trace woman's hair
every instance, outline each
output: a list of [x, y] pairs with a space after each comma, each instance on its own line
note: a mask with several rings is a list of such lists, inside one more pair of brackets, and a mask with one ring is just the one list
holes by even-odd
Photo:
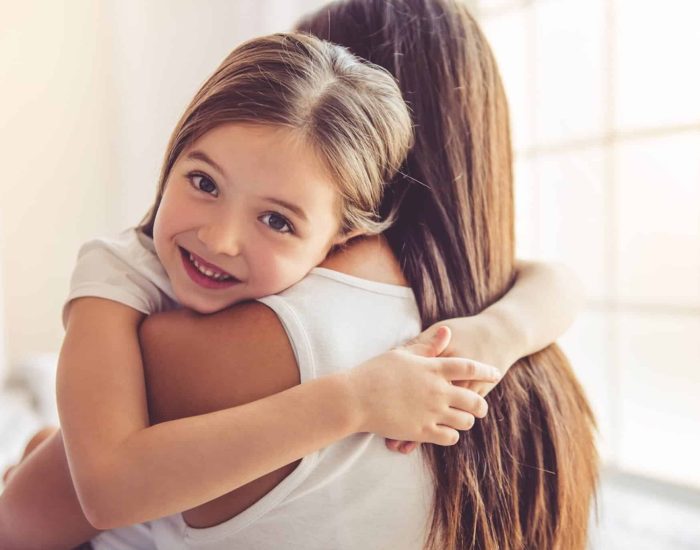
[[342, 231], [362, 230], [366, 234], [380, 234], [392, 221], [378, 216], [378, 210], [385, 183], [391, 180], [412, 144], [412, 131], [410, 115], [393, 78], [386, 70], [359, 59], [343, 48], [302, 32], [270, 35], [248, 41], [233, 50], [196, 94], [173, 131], [164, 158], [155, 203], [141, 224], [141, 229], [151, 237], [156, 215], [170, 171], [182, 152], [205, 133], [222, 124], [231, 123], [280, 126], [299, 133], [322, 160], [342, 199]]
[[[456, 0], [351, 0], [333, 3], [298, 23], [298, 28], [349, 48], [352, 52], [388, 69], [395, 75], [412, 112], [416, 132], [415, 143], [403, 167], [385, 193], [380, 213], [397, 212], [395, 221], [385, 234], [415, 293], [424, 327], [444, 318], [474, 315], [503, 296], [514, 282], [514, 216], [511, 148], [507, 104], [499, 72], [485, 37], [464, 6]], [[433, 474], [435, 489], [432, 519], [426, 544], [430, 549], [584, 549], [586, 542], [589, 511], [597, 480], [597, 456], [594, 443], [594, 418], [582, 390], [562, 352], [555, 345], [517, 362], [489, 396], [489, 413], [452, 447], [423, 446]]]

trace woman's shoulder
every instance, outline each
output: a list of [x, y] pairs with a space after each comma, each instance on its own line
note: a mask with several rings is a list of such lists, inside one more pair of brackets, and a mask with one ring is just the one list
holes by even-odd
[[399, 263], [386, 240], [382, 235], [369, 237], [357, 238], [349, 242], [346, 246], [327, 257], [319, 266], [324, 268], [371, 281], [394, 285], [407, 286], [407, 282], [403, 274]]
[[[149, 387], [149, 393], [153, 396], [152, 413], [160, 422], [179, 416], [189, 416], [250, 402], [299, 384], [299, 375], [293, 350], [282, 325], [274, 312], [259, 302], [246, 302], [214, 314], [202, 315], [184, 309], [151, 316], [142, 324], [140, 334], [149, 386], [157, 380], [166, 385], [179, 384], [188, 379], [182, 388], [184, 401], [158, 398], [169, 393], [165, 388]], [[187, 396], [197, 385], [207, 388], [206, 410], [182, 410], [183, 403], [188, 403]]]

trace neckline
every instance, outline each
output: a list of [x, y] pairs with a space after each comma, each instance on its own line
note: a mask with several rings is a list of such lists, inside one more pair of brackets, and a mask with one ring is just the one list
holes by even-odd
[[310, 273], [334, 280], [348, 285], [357, 287], [376, 292], [402, 297], [414, 297], [412, 287], [380, 282], [362, 278], [338, 271], [322, 267], [314, 267]]

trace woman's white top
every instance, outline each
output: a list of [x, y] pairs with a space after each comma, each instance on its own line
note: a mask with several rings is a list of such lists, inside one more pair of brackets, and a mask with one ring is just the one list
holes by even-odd
[[[370, 434], [356, 434], [305, 457], [296, 469], [276, 487], [252, 506], [233, 518], [213, 527], [200, 529], [187, 526], [180, 513], [145, 524], [102, 533], [92, 541], [96, 550], [134, 549], [269, 550], [290, 549], [317, 550], [396, 549], [409, 550], [422, 548], [427, 530], [432, 499], [433, 484], [420, 452], [404, 455], [387, 450], [383, 438]], [[419, 314], [411, 288], [374, 282], [323, 268], [314, 268], [304, 279], [282, 293], [259, 300], [277, 314], [287, 333], [295, 354], [302, 382], [353, 367], [415, 336], [420, 330]], [[108, 273], [96, 277], [100, 284], [89, 284], [76, 268], [72, 282], [76, 287], [93, 289], [92, 295], [122, 301], [117, 291], [99, 292], [101, 286], [110, 287], [113, 281], [127, 281], [124, 289], [144, 280], [148, 292], [134, 291], [157, 305], [174, 303], [166, 279], [149, 280], [149, 272], [159, 274], [153, 262], [159, 265], [149, 238], [133, 236], [120, 243], [127, 247], [114, 251], [115, 240], [93, 241], [90, 248], [94, 261], [99, 255], [113, 257], [117, 260], [84, 262], [96, 276], [100, 263]], [[135, 265], [129, 260], [128, 247], [134, 248]], [[160, 298], [153, 297], [154, 289], [164, 289]], [[133, 300], [123, 300], [129, 306]]]

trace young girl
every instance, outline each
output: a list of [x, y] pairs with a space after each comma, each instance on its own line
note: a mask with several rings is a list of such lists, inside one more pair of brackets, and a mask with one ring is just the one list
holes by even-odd
[[[412, 139], [410, 116], [393, 79], [385, 72], [361, 62], [341, 48], [305, 35], [276, 35], [250, 41], [232, 52], [196, 95], [173, 133], [163, 168], [158, 198], [145, 227], [122, 233], [117, 239], [93, 241], [82, 247], [64, 313], [66, 334], [60, 356], [57, 389], [63, 436], [73, 481], [84, 513], [94, 526], [104, 528], [156, 518], [202, 504], [332, 441], [323, 425], [344, 426], [340, 436], [359, 431], [377, 432], [389, 437], [453, 444], [460, 429], [467, 429], [487, 411], [483, 398], [468, 389], [450, 385], [436, 397], [435, 386], [454, 380], [498, 380], [495, 369], [457, 359], [409, 360], [406, 354], [387, 355], [315, 389], [325, 411], [332, 402], [338, 417], [314, 418], [316, 434], [309, 434], [307, 446], [260, 461], [240, 438], [241, 424], [264, 425], [257, 406], [149, 427], [138, 333], [143, 316], [182, 305], [200, 313], [212, 313], [241, 302], [276, 293], [297, 282], [334, 249], [356, 235], [380, 233], [391, 223], [375, 214], [384, 182], [390, 181], [406, 155]], [[298, 407], [322, 409], [299, 393]], [[402, 377], [396, 369], [379, 368], [385, 362], [402, 363]], [[205, 472], [199, 467], [199, 460], [207, 460]]]
[[[77, 488], [90, 519], [99, 526], [108, 527], [182, 510], [217, 496], [254, 478], [290, 462], [354, 431], [374, 431], [404, 439], [429, 440], [446, 443], [455, 441], [454, 431], [438, 426], [449, 422], [453, 427], [468, 427], [473, 422], [472, 418], [453, 409], [443, 410], [443, 421], [426, 422], [426, 411], [430, 410], [429, 417], [441, 408], [439, 402], [428, 407], [429, 394], [437, 387], [426, 378], [420, 379], [416, 364], [411, 364], [405, 354], [395, 353], [383, 356], [382, 361], [403, 362], [401, 375], [392, 379], [393, 386], [380, 378], [386, 369], [379, 369], [377, 360], [351, 372], [351, 387], [361, 388], [354, 393], [359, 397], [348, 399], [344, 381], [338, 384], [339, 377], [330, 376], [315, 380], [274, 397], [229, 411], [165, 424], [146, 430], [147, 420], [144, 410], [136, 422], [123, 417], [124, 402], [142, 407], [144, 391], [140, 371], [134, 372], [132, 384], [138, 391], [134, 392], [121, 380], [125, 366], [124, 360], [114, 361], [115, 369], [122, 369], [118, 377], [108, 378], [113, 372], [103, 363], [95, 374], [89, 368], [81, 369], [77, 377], [82, 377], [75, 385], [77, 389], [71, 392], [64, 379], [71, 377], [68, 372], [64, 377], [63, 387], [68, 396], [61, 403], [63, 423], [86, 424], [82, 431], [73, 435], [66, 433], [66, 446], [74, 445], [75, 459], [68, 450]], [[236, 217], [224, 214], [224, 208], [217, 199], [236, 192], [239, 200], [251, 198], [244, 193], [252, 191], [244, 187], [247, 177], [231, 178], [228, 172], [242, 170], [241, 165], [259, 153], [263, 159], [273, 145], [284, 144], [296, 153], [292, 160], [303, 158], [308, 162], [298, 171], [279, 165], [277, 156], [283, 152], [275, 149], [272, 157], [266, 159], [274, 173], [297, 182], [306, 180], [308, 166], [314, 166], [315, 157], [304, 155], [308, 150], [288, 133], [246, 125], [243, 137], [239, 125], [222, 125], [215, 116], [230, 113], [221, 102], [202, 109], [207, 115], [184, 117], [174, 135], [164, 169], [161, 187], [165, 187], [162, 201], [157, 202], [154, 216], [144, 225], [147, 233], [153, 226], [157, 252], [162, 255], [164, 265], [179, 299], [200, 311], [214, 311], [221, 308], [216, 291], [220, 290], [228, 296], [249, 298], [258, 294], [249, 288], [249, 275], [254, 273], [263, 276], [266, 283], [270, 281], [270, 274], [288, 274], [294, 267], [283, 261], [290, 241], [274, 241], [272, 245], [262, 239], [265, 234], [256, 233], [250, 225], [246, 225], [237, 209]], [[351, 178], [359, 170], [367, 174], [370, 182], [379, 170], [373, 168], [372, 155], [376, 158], [399, 157], [390, 153], [400, 139], [400, 133], [383, 118], [387, 110], [387, 104], [366, 112], [376, 127], [376, 132], [367, 133], [376, 139], [366, 140], [367, 132], [359, 142], [341, 150], [337, 145], [337, 131], [349, 139], [356, 139], [350, 129], [362, 134], [361, 127], [355, 119], [342, 120], [342, 124], [332, 125], [343, 101], [349, 101], [348, 90], [343, 90], [342, 98], [330, 98], [341, 103], [334, 103], [330, 112], [319, 118], [322, 140], [314, 145], [334, 161], [330, 169], [336, 174], [347, 174], [351, 181], [357, 182], [363, 178]], [[306, 222], [291, 209], [269, 211], [267, 203], [292, 202], [310, 196], [304, 193], [304, 186], [300, 184], [300, 194], [271, 196], [278, 201], [265, 201], [265, 210], [254, 210], [256, 221], [272, 230], [276, 228], [275, 238], [293, 238], [292, 230], [301, 232], [299, 239], [312, 238], [303, 231]], [[60, 527], [71, 527], [66, 507], [62, 507], [53, 517], [61, 516], [53, 525], [47, 526], [47, 509], [30, 519], [29, 514], [37, 509], [38, 499], [34, 499], [34, 508], [15, 506], [15, 511], [13, 528], [22, 521], [33, 529], [25, 531], [25, 537], [32, 536], [38, 541], [42, 533], [36, 533], [38, 524], [51, 533], [50, 538], [44, 538], [43, 547], [47, 547], [47, 539], [58, 546]], [[157, 300], [166, 301], [162, 293], [145, 282], [165, 289], [167, 284], [162, 284], [163, 277], [153, 272], [153, 255], [144, 253], [140, 258], [143, 262], [140, 271], [125, 278], [127, 285], [136, 278], [148, 291], [143, 299], [146, 310], [153, 301], [155, 310], [164, 307]], [[125, 315], [135, 315], [114, 304], [115, 310], [105, 317], [110, 326], [96, 326], [89, 318], [80, 327], [90, 340], [98, 340], [104, 349], [106, 341], [118, 354], [127, 345], [125, 339], [115, 340], [112, 318]], [[357, 220], [370, 230], [381, 230], [367, 205], [373, 203], [352, 195], [351, 190], [343, 189], [342, 193], [347, 204], [361, 203], [359, 207], [347, 208], [343, 216], [346, 235], [357, 229]], [[205, 212], [195, 209], [191, 218], [180, 220], [181, 204], [188, 197], [175, 193], [169, 194], [169, 186], [178, 180], [178, 172], [183, 184], [193, 185], [198, 194], [212, 195], [213, 199], [207, 198], [212, 209]], [[323, 223], [322, 210], [333, 211], [327, 187], [321, 186], [321, 196], [313, 196], [326, 207], [317, 208], [314, 202], [308, 207], [319, 214], [317, 227], [321, 228], [324, 246], [330, 248], [334, 242], [343, 242], [330, 230], [333, 224]], [[234, 155], [240, 151], [240, 156], [235, 157], [237, 164], [229, 166], [226, 155], [218, 156], [216, 144], [212, 145], [207, 137], [229, 138], [236, 151], [226, 153]], [[263, 101], [271, 102], [275, 99], [262, 97], [258, 90], [252, 98], [242, 100], [244, 122], [259, 121], [252, 112]], [[268, 69], [265, 75], [267, 82], [285, 101], [290, 99], [290, 82], [270, 80], [272, 70]], [[450, 399], [450, 403], [476, 411], [483, 403], [474, 399], [473, 395], [462, 393], [462, 401]], [[29, 472], [46, 454], [39, 451], [63, 449], [54, 445], [41, 448], [30, 459], [25, 470]], [[85, 393], [82, 388], [87, 378], [107, 378], [90, 387], [91, 403], [83, 404]], [[68, 329], [70, 336], [72, 319], [89, 297], [75, 301], [69, 312]], [[364, 80], [362, 87], [377, 85], [386, 90], [382, 81], [375, 82], [366, 75], [358, 75]], [[94, 466], [79, 456], [80, 449], [97, 456]], [[192, 132], [202, 134], [196, 145], [186, 146], [182, 140], [192, 139]], [[107, 362], [106, 349], [94, 351], [95, 361]], [[257, 166], [245, 170], [243, 175], [254, 179], [258, 177]], [[131, 241], [138, 250], [134, 240], [147, 247], [150, 241], [137, 234]], [[112, 391], [96, 395], [92, 386], [109, 386]], [[161, 224], [159, 217], [169, 210], [173, 215], [170, 222]], [[63, 538], [64, 543], [84, 540], [74, 534], [80, 530], [75, 528], [71, 537]], [[414, 387], [412, 381], [419, 383], [419, 379], [429, 384], [421, 393]], [[414, 410], [409, 410], [408, 399], [401, 399], [410, 394], [415, 395]], [[17, 481], [18, 487], [23, 473], [20, 467], [7, 490]], [[403, 424], [413, 425], [420, 419], [422, 425], [420, 429], [406, 430]], [[291, 241], [297, 245], [296, 251], [309, 251], [304, 242]], [[247, 247], [249, 240], [238, 237], [242, 233], [258, 245], [258, 249]], [[88, 246], [82, 256], [83, 263], [91, 254], [92, 246]], [[113, 433], [107, 434], [100, 428], [104, 425], [114, 426]], [[552, 334], [548, 333], [544, 342], [548, 341], [561, 330], [558, 325]], [[279, 191], [277, 184], [262, 188], [267, 192]], [[72, 362], [79, 363], [86, 350], [82, 349]], [[265, 114], [274, 112], [269, 103], [262, 106]], [[229, 202], [228, 206], [231, 210], [244, 207], [238, 203]], [[130, 346], [132, 356], [140, 360], [138, 349]], [[117, 457], [110, 458], [109, 453], [97, 454], [104, 451], [106, 445]], [[289, 124], [288, 120], [274, 118], [273, 124]], [[30, 546], [26, 538], [21, 539], [18, 534], [16, 540], [21, 540], [25, 549]], [[154, 434], [153, 440], [147, 442], [144, 436], [149, 431]], [[81, 486], [80, 472], [75, 473], [82, 465], [85, 471]], [[201, 93], [197, 96], [206, 107], [206, 94]], [[530, 339], [524, 347], [527, 352], [534, 342]], [[415, 333], [415, 327], [405, 332], [404, 337]], [[397, 115], [396, 111], [389, 116], [396, 124]], [[213, 89], [221, 90], [217, 83], [210, 81]], [[457, 388], [442, 386], [452, 394]], [[114, 263], [123, 262], [123, 257], [110, 260]], [[64, 349], [62, 367], [68, 360]], [[168, 434], [164, 428], [172, 428], [179, 425], [178, 431], [171, 429]], [[122, 444], [123, 449], [114, 444], [116, 439]], [[17, 490], [11, 496], [21, 499]], [[273, 272], [270, 265], [281, 267]], [[128, 461], [126, 465], [121, 465], [119, 459]], [[210, 329], [216, 330], [215, 324], [209, 324]], [[266, 249], [261, 251], [261, 243], [265, 243]], [[358, 413], [360, 418], [375, 419], [358, 421]], [[344, 177], [338, 176], [335, 181], [342, 181]], [[97, 302], [106, 308], [108, 303]], [[388, 180], [389, 174], [380, 178]], [[354, 151], [359, 144], [361, 151]], [[260, 437], [261, 430], [267, 437]], [[200, 467], [205, 460], [206, 468]], [[183, 297], [177, 294], [178, 287]], [[263, 186], [267, 179], [262, 177]], [[467, 376], [459, 373], [458, 378]], [[23, 517], [20, 510], [27, 512]], [[311, 94], [305, 94], [307, 101]], [[552, 327], [544, 323], [547, 329]]]

